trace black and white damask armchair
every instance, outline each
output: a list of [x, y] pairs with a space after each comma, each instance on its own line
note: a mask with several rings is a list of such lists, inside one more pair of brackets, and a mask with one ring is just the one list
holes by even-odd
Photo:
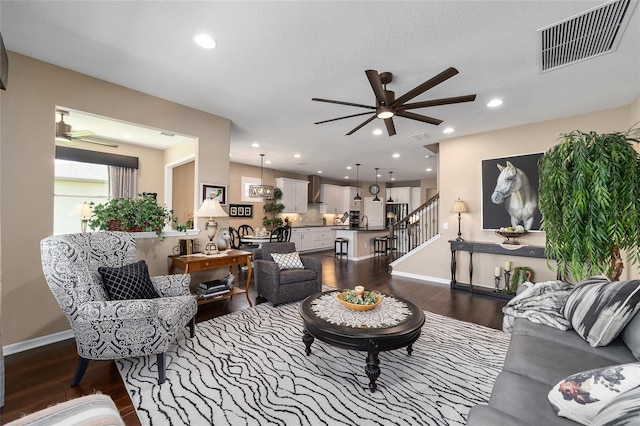
[[[86, 370], [89, 360], [111, 360], [121, 358], [156, 355], [158, 371], [158, 384], [165, 382], [165, 353], [188, 323], [190, 331], [190, 337], [194, 337], [197, 302], [189, 292], [190, 276], [182, 274], [153, 277], [149, 277], [147, 266], [143, 261], [135, 263], [136, 247], [135, 241], [130, 234], [121, 232], [93, 232], [47, 237], [41, 241], [41, 257], [44, 275], [49, 286], [58, 303], [69, 321], [75, 335], [79, 361], [71, 386], [77, 386]], [[130, 299], [131, 294], [127, 294], [135, 284], [129, 281], [130, 277], [141, 278], [147, 285], [152, 298], [140, 298]]]

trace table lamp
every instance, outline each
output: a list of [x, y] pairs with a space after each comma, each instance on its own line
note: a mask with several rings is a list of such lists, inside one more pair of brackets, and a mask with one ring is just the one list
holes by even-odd
[[461, 237], [460, 225], [461, 217], [461, 213], [464, 212], [468, 212], [468, 210], [466, 206], [463, 201], [461, 201], [458, 197], [458, 200], [454, 201], [450, 211], [452, 213], [458, 213], [458, 231], [456, 241], [464, 241]]
[[212, 195], [210, 198], [206, 199], [196, 213], [196, 217], [208, 217], [206, 226], [205, 227], [209, 241], [205, 248], [205, 254], [213, 254], [218, 253], [217, 245], [213, 241], [217, 233], [218, 225], [215, 218], [224, 217], [228, 217], [228, 215], [222, 208], [218, 200]]
[[76, 205], [72, 212], [68, 216], [81, 217], [81, 232], [84, 233], [86, 232], [89, 218], [94, 214], [93, 210], [93, 206], [86, 202], [84, 202]]

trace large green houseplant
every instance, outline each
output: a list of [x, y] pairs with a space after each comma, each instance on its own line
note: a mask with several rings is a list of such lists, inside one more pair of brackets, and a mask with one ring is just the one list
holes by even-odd
[[172, 220], [173, 211], [168, 209], [164, 206], [157, 203], [153, 197], [146, 195], [139, 195], [137, 199], [127, 198], [115, 198], [110, 200], [103, 204], [94, 205], [94, 214], [89, 221], [89, 226], [91, 229], [124, 231], [135, 232], [155, 232], [160, 238], [162, 235], [162, 231]]
[[592, 275], [604, 274], [614, 281], [618, 279], [623, 268], [620, 249], [626, 252], [632, 265], [640, 261], [640, 156], [631, 142], [638, 142], [633, 132], [600, 134], [593, 132], [574, 131], [562, 136], [562, 141], [544, 154], [539, 164], [539, 206], [542, 216], [542, 225], [546, 235], [546, 257], [557, 261], [559, 274], [566, 278], [569, 272], [576, 281]]

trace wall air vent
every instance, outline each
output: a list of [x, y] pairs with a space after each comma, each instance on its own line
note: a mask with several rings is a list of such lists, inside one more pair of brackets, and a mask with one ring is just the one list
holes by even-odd
[[615, 0], [539, 30], [539, 43], [541, 66], [543, 72], [551, 70], [610, 52], [616, 49], [635, 6], [636, 1], [628, 0]]

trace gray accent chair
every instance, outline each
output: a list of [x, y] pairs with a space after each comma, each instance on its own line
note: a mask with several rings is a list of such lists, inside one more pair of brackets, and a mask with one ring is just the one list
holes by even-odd
[[156, 355], [158, 371], [158, 384], [165, 382], [165, 352], [188, 323], [191, 337], [195, 334], [195, 316], [198, 304], [189, 291], [190, 276], [184, 274], [150, 277], [160, 298], [132, 300], [109, 300], [98, 271], [99, 266], [120, 267], [135, 262], [136, 241], [130, 234], [122, 232], [93, 232], [52, 236], [41, 240], [41, 257], [44, 276], [55, 298], [69, 321], [75, 336], [79, 362], [71, 386], [75, 387], [80, 381], [86, 370], [89, 360], [110, 360], [122, 358]]
[[258, 295], [274, 305], [300, 300], [322, 291], [322, 264], [317, 258], [300, 256], [305, 269], [280, 270], [278, 266], [273, 260], [270, 253], [290, 253], [296, 251], [295, 243], [287, 242], [263, 243], [261, 248], [253, 249], [253, 265], [255, 273], [256, 285]]

